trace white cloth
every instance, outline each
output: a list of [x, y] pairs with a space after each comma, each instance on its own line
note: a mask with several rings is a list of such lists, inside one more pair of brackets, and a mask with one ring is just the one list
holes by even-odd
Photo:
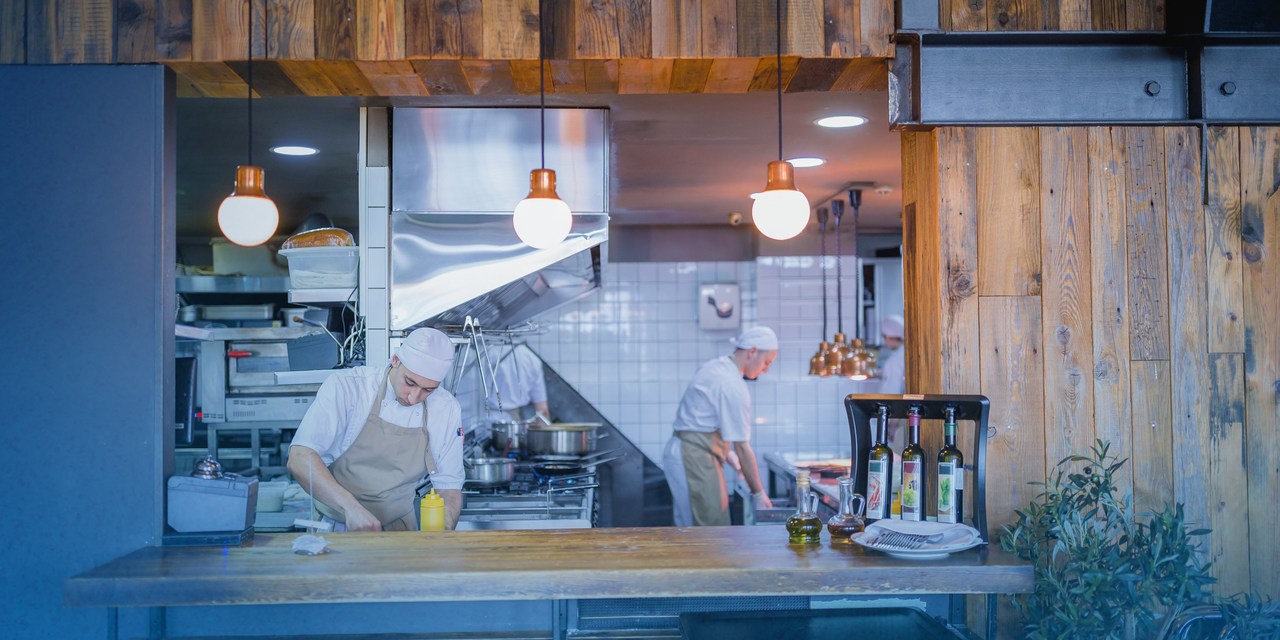
[[548, 399], [542, 361], [525, 347], [509, 346], [500, 351], [495, 350], [490, 355], [497, 358], [496, 371], [496, 393], [491, 393], [486, 400], [486, 407], [490, 421], [507, 421], [513, 418], [507, 411], [524, 407], [536, 403], [546, 403]]
[[695, 374], [682, 396], [673, 425], [674, 430], [712, 432], [719, 430], [722, 439], [727, 442], [750, 442], [751, 430], [750, 424], [751, 400], [747, 385], [739, 368], [731, 356], [722, 356], [703, 364]]
[[431, 328], [421, 328], [413, 331], [402, 342], [395, 355], [410, 371], [429, 380], [440, 382], [448, 375], [454, 358], [455, 349], [450, 339], [441, 331]]
[[[301, 421], [291, 444], [305, 446], [317, 452], [326, 465], [330, 465], [352, 445], [362, 429], [386, 372], [385, 368], [358, 367], [337, 371], [329, 376], [318, 391], [315, 400]], [[465, 478], [463, 466], [463, 438], [461, 432], [461, 413], [459, 403], [446, 389], [438, 388], [427, 397], [430, 446], [439, 470], [430, 477], [436, 489], [461, 489]], [[403, 407], [395, 398], [395, 393], [388, 391], [378, 412], [381, 418], [396, 425], [408, 428], [420, 428], [422, 423], [422, 405]]]
[[881, 362], [879, 366], [880, 382], [876, 393], [899, 395], [905, 393], [905, 347], [901, 346], [892, 350]]

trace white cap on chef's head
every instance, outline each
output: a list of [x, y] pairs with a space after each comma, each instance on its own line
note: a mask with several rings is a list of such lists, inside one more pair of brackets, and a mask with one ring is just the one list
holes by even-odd
[[768, 327], [760, 326], [756, 326], [744, 331], [731, 342], [737, 349], [748, 349], [755, 348], [761, 351], [778, 350], [778, 340], [774, 331]]
[[419, 328], [410, 333], [403, 341], [395, 354], [401, 363], [415, 374], [434, 381], [443, 381], [449, 372], [454, 356], [454, 346], [448, 337], [441, 331], [431, 328]]
[[894, 314], [888, 316], [881, 321], [881, 331], [884, 336], [899, 338], [904, 338], [904, 318], [900, 315]]

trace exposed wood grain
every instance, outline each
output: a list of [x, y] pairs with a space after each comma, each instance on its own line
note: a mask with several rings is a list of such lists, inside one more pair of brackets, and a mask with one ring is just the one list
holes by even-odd
[[53, 41], [54, 37], [51, 23], [55, 6], [51, 1], [33, 6], [27, 6], [24, 15], [24, 32], [21, 39], [24, 48], [25, 62], [29, 64], [49, 64], [54, 62], [53, 49]]
[[217, 62], [196, 63], [173, 61], [165, 64], [179, 75], [184, 77], [200, 90], [204, 96], [218, 98], [245, 98], [248, 85], [231, 69], [225, 63]]
[[853, 58], [830, 89], [834, 91], [887, 91], [888, 83], [888, 61], [876, 58]]
[[1027, 483], [1043, 481], [1046, 473], [1044, 408], [1043, 362], [1040, 336], [1041, 318], [1041, 303], [1038, 296], [1020, 296], [1010, 297], [982, 296], [979, 300], [982, 393], [991, 400], [989, 424], [997, 433], [988, 446], [987, 483], [988, 487], [1004, 487], [1008, 490], [992, 491], [987, 500], [988, 528], [995, 531], [1014, 520], [1014, 509], [1024, 507], [1039, 491]]
[[[779, 83], [778, 72], [779, 68], [776, 57], [763, 57], [757, 66], [750, 85], [747, 91], [776, 91]], [[799, 57], [783, 56], [781, 60], [781, 83], [785, 92], [794, 77], [799, 64]]]
[[421, 78], [415, 71], [409, 61], [403, 60], [391, 61], [355, 61], [356, 66], [368, 81], [377, 95], [384, 96], [425, 96], [429, 94]]
[[[1166, 127], [1158, 131], [1164, 140], [1169, 286], [1169, 313], [1172, 415], [1173, 419], [1173, 466], [1175, 470], [1175, 499], [1184, 504], [1187, 520], [1195, 526], [1230, 529], [1234, 523], [1216, 521], [1208, 502], [1221, 487], [1216, 487], [1205, 462], [1211, 459], [1209, 402], [1210, 372], [1208, 357], [1205, 229], [1200, 176], [1200, 154], [1198, 130], [1190, 127]], [[1247, 563], [1246, 547], [1230, 552], [1232, 556], [1243, 550]], [[1219, 544], [1215, 534], [1210, 546]]]
[[[263, 60], [255, 60], [253, 67], [253, 88], [256, 95], [264, 97], [291, 96], [305, 95], [301, 89], [296, 85], [275, 61]], [[237, 74], [247, 85], [248, 79], [248, 65], [246, 61], [230, 61], [225, 63], [227, 67]]]
[[1030, 31], [1045, 30], [1045, 23], [1044, 6], [1040, 0], [990, 0], [989, 7], [987, 30], [992, 31]]
[[987, 31], [987, 0], [944, 0], [940, 5], [940, 21], [944, 30], [962, 32]]
[[757, 56], [773, 56], [777, 54], [778, 41], [778, 17], [774, 0], [737, 0], [737, 55], [742, 57]]
[[737, 19], [737, 0], [701, 0], [701, 25], [702, 57], [727, 58], [741, 55], [738, 50]]
[[618, 6], [616, 0], [573, 0], [576, 40], [574, 56], [580, 58], [605, 59], [618, 58], [620, 54]]
[[824, 4], [822, 0], [791, 0], [783, 5], [782, 44], [782, 53], [787, 54], [805, 56], [825, 56], [823, 47], [824, 39]]
[[[515, 60], [510, 62], [511, 73], [516, 90], [519, 94], [528, 95], [535, 95], [539, 93], [540, 82], [539, 61], [535, 60]], [[553, 87], [550, 80], [549, 61], [542, 64], [548, 69], [545, 73], [547, 77], [547, 90], [552, 91]]]
[[[1133, 455], [1132, 433], [1134, 424], [1130, 396], [1130, 381], [1127, 258], [1125, 151], [1123, 130], [1115, 127], [1089, 128], [1090, 243], [1092, 331], [1093, 349], [1094, 428], [1097, 437], [1111, 444], [1111, 450], [1118, 459], [1131, 459]], [[1133, 464], [1120, 467], [1118, 481], [1121, 496], [1133, 493]]]
[[356, 0], [356, 60], [399, 60], [404, 58], [405, 44], [404, 22], [405, 0]]
[[936, 218], [939, 231], [937, 269], [933, 277], [938, 280], [941, 308], [939, 328], [940, 342], [940, 393], [955, 394], [976, 394], [982, 392], [975, 372], [979, 370], [979, 303], [977, 293], [978, 266], [977, 261], [978, 230], [980, 213], [977, 196], [977, 169], [975, 165], [977, 134], [975, 128], [941, 128], [937, 135], [937, 165], [938, 183], [936, 188], [939, 204]]
[[268, 0], [266, 20], [267, 26], [267, 57], [273, 59], [315, 59], [315, 40], [314, 35], [315, 13], [314, 0]]
[[404, 30], [405, 44], [404, 53], [406, 59], [422, 59], [431, 57], [432, 40], [431, 25], [433, 0], [404, 0]]
[[562, 1], [560, 2], [540, 2], [540, 10], [547, 12], [543, 17], [541, 49], [544, 57], [548, 59], [577, 59], [578, 21], [576, 10], [577, 4], [572, 1]]
[[26, 37], [27, 29], [26, 2], [0, 2], [0, 64], [24, 64], [26, 60]]
[[673, 59], [624, 59], [619, 61], [618, 70], [618, 94], [664, 94], [669, 92], [672, 80]]
[[[317, 58], [326, 60], [343, 59], [354, 59], [356, 52], [356, 0], [324, 0], [314, 5], [315, 25], [315, 53]], [[201, 2], [208, 0], [195, 0]]]
[[1222, 597], [1249, 591], [1251, 583], [1250, 542], [1250, 527], [1247, 468], [1248, 451], [1245, 446], [1245, 402], [1244, 357], [1240, 352], [1208, 355], [1209, 376], [1207, 440], [1208, 448], [1204, 466], [1206, 475], [1211, 481], [1207, 496], [1209, 520], [1213, 530], [1208, 543], [1212, 575], [1218, 580], [1212, 590]]
[[1131, 437], [1133, 446], [1131, 464], [1134, 480], [1133, 501], [1135, 513], [1153, 512], [1173, 503], [1175, 496], [1173, 471], [1172, 416], [1171, 398], [1170, 365], [1169, 361], [1134, 361], [1130, 363], [1133, 420]]
[[156, 43], [156, 61], [181, 60], [189, 60], [192, 55], [192, 19], [193, 13], [192, 0], [158, 0]]
[[1126, 29], [1125, 0], [1091, 0], [1090, 13], [1092, 30], [1108, 30], [1117, 31]]
[[292, 535], [261, 534], [241, 547], [148, 547], [66, 580], [64, 591], [65, 603], [74, 607], [494, 600], [540, 600], [615, 597], [893, 593], [1028, 593], [1034, 584], [1032, 567], [996, 547], [957, 553], [945, 559], [921, 563], [822, 544], [802, 548], [779, 542], [777, 527], [664, 527], [569, 530], [372, 533], [326, 534], [333, 552], [318, 560], [292, 553]]
[[58, 64], [109, 63], [113, 61], [114, 16], [112, 8], [114, 3], [109, 0], [51, 0], [38, 3], [27, 3], [24, 11], [26, 20], [25, 33], [26, 62], [33, 64]]
[[1062, 0], [1059, 9], [1058, 30], [1065, 31], [1088, 31], [1092, 29], [1091, 0]]
[[583, 60], [551, 60], [549, 81], [554, 88], [554, 92], [558, 94], [586, 94], [585, 68]]
[[335, 96], [342, 95], [341, 90], [329, 76], [326, 69], [322, 66], [326, 61], [301, 61], [281, 60], [277, 63], [295, 85], [307, 96]]
[[1089, 209], [1088, 130], [1078, 127], [1064, 128], [1042, 128], [1040, 133], [1041, 173], [1041, 250], [1043, 281], [1043, 324], [1046, 444], [1046, 458], [1050, 461], [1088, 452], [1095, 439], [1093, 390], [1094, 350], [1092, 335], [1091, 219]]
[[745, 93], [749, 88], [754, 77], [758, 61], [752, 58], [718, 58], [713, 61], [705, 89], [705, 93]]
[[706, 84], [714, 61], [709, 59], [676, 59], [673, 64], [670, 93], [701, 93]]
[[849, 2], [833, 1], [824, 3], [822, 55], [834, 57], [847, 58], [857, 56], [859, 52], [860, 21], [859, 2]]
[[893, 45], [890, 40], [895, 28], [894, 23], [894, 0], [857, 0], [860, 7], [860, 30], [859, 39], [861, 56], [874, 57], [893, 57]]
[[412, 57], [429, 57], [437, 59], [465, 59], [481, 57], [481, 50], [484, 41], [483, 10], [480, 0], [428, 0], [428, 29], [430, 36], [429, 46], [425, 52], [415, 49], [409, 52]]
[[422, 79], [430, 95], [470, 95], [474, 94], [459, 60], [415, 60], [410, 62], [414, 69]]
[[539, 36], [538, 29], [538, 0], [491, 0], [483, 3], [483, 42], [481, 48], [482, 59], [538, 59]]
[[[248, 31], [248, 17], [244, 3], [229, 3], [216, 0], [193, 0], [192, 61], [209, 61], [246, 60], [249, 52]], [[254, 42], [254, 54], [259, 55], [258, 46]]]
[[1163, 136], [1159, 129], [1140, 127], [1126, 128], [1126, 176], [1128, 188], [1127, 222], [1131, 360], [1169, 360], [1168, 288], [1169, 284], [1166, 239], [1166, 214]]
[[808, 92], [824, 92], [829, 90], [841, 76], [849, 61], [844, 59], [824, 58], [803, 58], [797, 61], [797, 68], [791, 80], [786, 87], [787, 93]]
[[[460, 64], [468, 84], [476, 95], [515, 95], [519, 94], [509, 61], [475, 60], [461, 60]], [[548, 76], [548, 91], [553, 85], [552, 79]]]
[[198, 88], [190, 79], [185, 76], [176, 73], [174, 74], [175, 82], [175, 95], [179, 98], [207, 97], [205, 93]]
[[979, 295], [1039, 295], [1041, 288], [1039, 166], [1040, 159], [1038, 133], [1035, 128], [983, 128], [978, 131], [977, 140], [978, 196], [979, 210]]
[[[158, 8], [155, 0], [119, 0], [115, 11], [116, 53], [114, 63], [134, 63], [149, 62], [155, 59], [156, 47], [157, 17]], [[14, 2], [0, 3], [0, 63], [5, 62], [7, 47], [12, 45], [8, 41], [6, 25], [11, 21], [10, 15], [14, 13], [23, 13], [21, 9], [15, 10], [12, 6], [23, 4]], [[21, 31], [16, 34], [18, 44], [22, 41]]]
[[1205, 222], [1208, 263], [1208, 317], [1209, 350], [1216, 353], [1231, 352], [1242, 353], [1245, 349], [1244, 329], [1243, 270], [1241, 255], [1240, 145], [1238, 129], [1234, 127], [1210, 127], [1206, 139], [1208, 158], [1207, 171], [1208, 203], [1205, 209]]
[[906, 344], [906, 390], [910, 393], [943, 393], [941, 364], [935, 355], [941, 353], [941, 306], [934, 301], [941, 301], [939, 206], [939, 151], [936, 131], [905, 131], [902, 136], [902, 169], [904, 177], [904, 293], [910, 300], [919, 300], [920, 304], [906, 306], [904, 310], [906, 324], [910, 329], [911, 338]]
[[[1252, 127], [1240, 129], [1241, 153], [1242, 223], [1245, 289], [1245, 314], [1246, 336], [1245, 369], [1251, 562], [1258, 567], [1280, 567], [1280, 533], [1275, 525], [1276, 496], [1280, 496], [1280, 314], [1275, 310], [1280, 309], [1280, 127]], [[1253, 589], [1259, 593], [1280, 594], [1280, 571], [1254, 571], [1251, 575]]]
[[701, 4], [698, 0], [653, 0], [651, 8], [652, 32], [652, 56], [657, 57], [698, 57], [702, 55]]
[[1165, 0], [1125, 0], [1126, 22], [1126, 30], [1133, 31], [1163, 31], [1165, 27]]
[[646, 58], [653, 57], [653, 23], [650, 4], [651, 0], [616, 0], [618, 54], [624, 58], [633, 57]]

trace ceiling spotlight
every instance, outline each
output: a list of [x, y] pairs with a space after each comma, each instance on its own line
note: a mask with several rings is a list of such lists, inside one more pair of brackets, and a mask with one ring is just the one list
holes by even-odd
[[315, 148], [303, 146], [277, 146], [270, 149], [273, 153], [289, 156], [307, 156], [316, 154], [319, 151]]
[[820, 126], [830, 128], [843, 128], [860, 126], [867, 122], [867, 118], [859, 116], [845, 115], [840, 116], [831, 116], [818, 119], [813, 122]]
[[814, 157], [799, 157], [786, 160], [796, 168], [807, 168], [819, 166], [825, 164], [825, 159]]

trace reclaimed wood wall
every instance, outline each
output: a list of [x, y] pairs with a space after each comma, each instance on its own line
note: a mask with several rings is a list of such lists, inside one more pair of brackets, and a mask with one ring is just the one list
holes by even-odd
[[1165, 27], [1165, 0], [1052, 0], [1040, 2], [1027, 2], [1019, 0], [939, 0], [940, 24], [944, 31], [972, 32], [1025, 31], [1163, 31]]
[[[539, 0], [42, 0], [0, 0], [0, 64], [165, 63], [179, 75], [179, 96], [243, 97], [249, 45], [252, 40], [256, 92], [262, 95], [355, 96], [508, 95], [538, 93]], [[547, 13], [543, 21], [549, 93], [728, 93], [775, 90], [779, 25], [772, 0], [544, 0]], [[783, 3], [780, 50], [787, 91], [883, 90], [888, 82], [885, 59], [892, 55], [893, 0], [788, 0]], [[249, 4], [254, 12], [252, 39], [249, 35]]]
[[1204, 545], [1222, 596], [1252, 589], [1263, 594], [1280, 595], [1280, 543], [1274, 510], [1280, 481], [1280, 127], [1209, 127], [1207, 138], [1207, 201], [1202, 188], [1200, 131], [1194, 127], [1025, 127], [1021, 128], [947, 128], [903, 134], [903, 152], [908, 343], [908, 391], [915, 393], [983, 393], [991, 399], [993, 436], [987, 469], [988, 509], [995, 531], [1033, 498], [1048, 469], [1071, 453], [1086, 453], [1095, 437], [1110, 441], [1115, 455], [1129, 460], [1121, 484], [1139, 512], [1183, 502], [1189, 520], [1214, 530]]

